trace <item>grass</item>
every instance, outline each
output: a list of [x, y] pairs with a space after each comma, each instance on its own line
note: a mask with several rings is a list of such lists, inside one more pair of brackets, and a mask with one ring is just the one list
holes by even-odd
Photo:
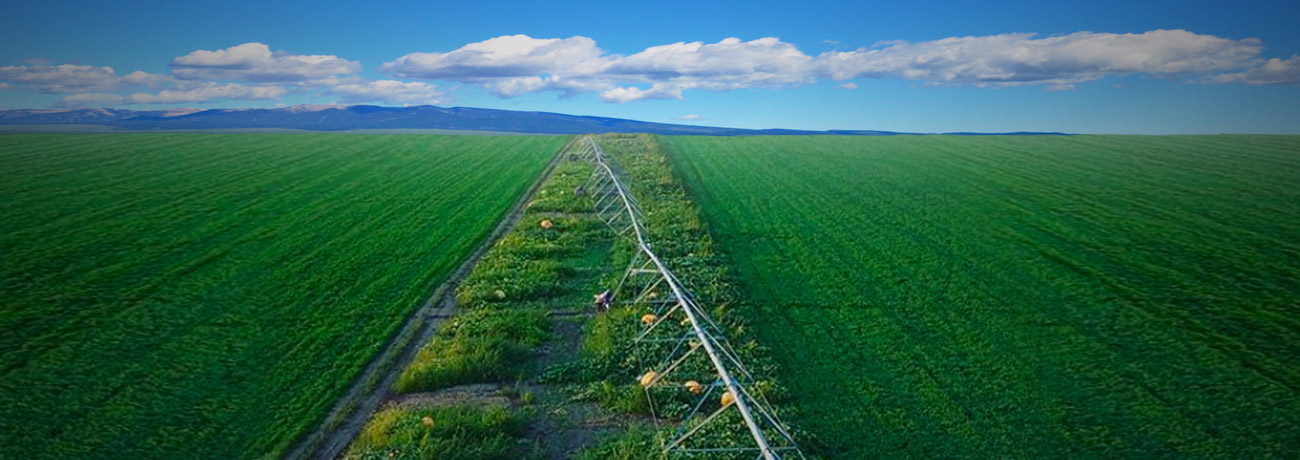
[[1013, 457], [1018, 458], [1209, 457], [1284, 458], [1300, 450], [1300, 325], [1300, 207], [1300, 136], [1072, 136], [968, 137], [942, 136], [869, 138], [829, 137], [661, 138], [745, 291], [747, 321], [771, 353], [797, 414], [789, 421], [814, 435], [803, 444], [814, 454], [843, 458]]
[[345, 134], [210, 135], [192, 134], [0, 135], [0, 253], [0, 458], [139, 458], [143, 457], [250, 458], [280, 455], [295, 438], [316, 424], [347, 385], [404, 319], [493, 227], [566, 139], [559, 137], [376, 136]]
[[636, 427], [626, 432], [603, 439], [595, 445], [579, 452], [574, 458], [580, 460], [662, 460], [668, 457], [663, 454], [661, 446], [664, 442], [659, 433], [645, 427]]
[[416, 408], [388, 407], [375, 414], [342, 458], [349, 460], [426, 459], [453, 460], [519, 459], [531, 457], [532, 447], [526, 437], [528, 425], [526, 418], [503, 407], [482, 408], [469, 405], [457, 405], [448, 407]]
[[408, 393], [433, 390], [463, 384], [515, 379], [524, 371], [536, 348], [550, 335], [544, 311], [534, 309], [501, 311], [481, 310], [465, 312], [441, 326], [438, 336], [428, 345], [420, 349], [412, 364], [403, 371], [393, 389], [398, 393]]

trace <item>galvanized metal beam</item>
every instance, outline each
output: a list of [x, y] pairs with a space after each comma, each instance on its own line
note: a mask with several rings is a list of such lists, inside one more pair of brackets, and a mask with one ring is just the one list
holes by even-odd
[[[657, 318], [637, 337], [636, 341], [654, 341], [646, 337], [671, 314], [679, 310], [683, 312], [699, 345], [692, 344], [690, 351], [677, 359], [673, 359], [681, 342], [667, 358], [673, 362], [662, 373], [652, 378], [649, 387], [657, 383], [678, 366], [697, 349], [703, 349], [718, 378], [717, 382], [732, 395], [733, 403], [755, 443], [755, 448], [681, 448], [683, 442], [732, 405], [723, 405], [704, 420], [665, 446], [665, 451], [715, 452], [757, 450], [762, 458], [769, 460], [781, 459], [780, 451], [792, 452], [799, 457], [803, 457], [792, 437], [771, 412], [736, 379], [729, 368], [734, 367], [750, 381], [753, 377], [724, 342], [717, 341], [704, 327], [708, 326], [721, 335], [721, 329], [706, 315], [681, 282], [651, 249], [641, 222], [643, 216], [632, 195], [606, 160], [604, 152], [591, 136], [586, 136], [584, 150], [597, 167], [589, 183], [594, 182], [602, 192], [596, 203], [597, 212], [610, 227], [621, 234], [630, 231], [637, 251], [618, 288], [633, 275], [659, 275], [655, 282], [644, 289], [634, 302], [641, 302], [647, 293], [661, 284], [667, 284], [675, 301], [672, 310]], [[763, 421], [772, 427], [787, 445], [772, 447], [762, 426]], [[628, 222], [626, 226], [615, 227], [614, 222], [625, 218]], [[622, 207], [613, 216], [605, 217], [616, 207]], [[692, 413], [692, 417], [704, 403], [703, 398]], [[618, 198], [607, 200], [606, 190]], [[643, 256], [647, 260], [641, 266], [637, 266]], [[711, 388], [705, 397], [713, 393]]]

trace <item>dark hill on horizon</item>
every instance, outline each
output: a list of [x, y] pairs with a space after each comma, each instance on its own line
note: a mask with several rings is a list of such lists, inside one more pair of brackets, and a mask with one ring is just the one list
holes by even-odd
[[[89, 108], [77, 109], [26, 109], [0, 110], [0, 125], [18, 126], [53, 125], [91, 125], [131, 131], [162, 130], [285, 129], [320, 131], [375, 130], [453, 130], [502, 132], [536, 134], [565, 134], [629, 132], [671, 135], [701, 135], [724, 136], [749, 135], [891, 135], [908, 133], [866, 130], [839, 130], [819, 131], [780, 129], [746, 129], [659, 123], [604, 117], [571, 115], [555, 113], [476, 108], [427, 106], [393, 107], [355, 105], [351, 106], [301, 106], [265, 109], [177, 109], [146, 111]], [[1061, 134], [1057, 133], [1009, 133], [1014, 134]]]

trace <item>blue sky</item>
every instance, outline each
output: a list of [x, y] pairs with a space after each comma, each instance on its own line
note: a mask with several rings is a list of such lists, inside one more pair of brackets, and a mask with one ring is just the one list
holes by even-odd
[[1300, 9], [1291, 2], [1093, 2], [1070, 4], [1055, 2], [891, 2], [742, 2], [699, 5], [694, 2], [536, 2], [394, 3], [362, 6], [354, 2], [281, 3], [264, 1], [186, 4], [182, 2], [8, 2], [0, 12], [0, 108], [113, 107], [137, 109], [259, 107], [304, 104], [431, 104], [542, 111], [748, 128], [869, 129], [922, 132], [973, 131], [1058, 131], [1092, 133], [1300, 133]]

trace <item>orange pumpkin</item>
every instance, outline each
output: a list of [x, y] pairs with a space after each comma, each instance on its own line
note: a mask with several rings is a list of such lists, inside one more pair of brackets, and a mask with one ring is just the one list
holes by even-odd
[[644, 374], [642, 375], [639, 381], [642, 387], [647, 387], [652, 383], [653, 383], [657, 375], [655, 371], [649, 370]]

